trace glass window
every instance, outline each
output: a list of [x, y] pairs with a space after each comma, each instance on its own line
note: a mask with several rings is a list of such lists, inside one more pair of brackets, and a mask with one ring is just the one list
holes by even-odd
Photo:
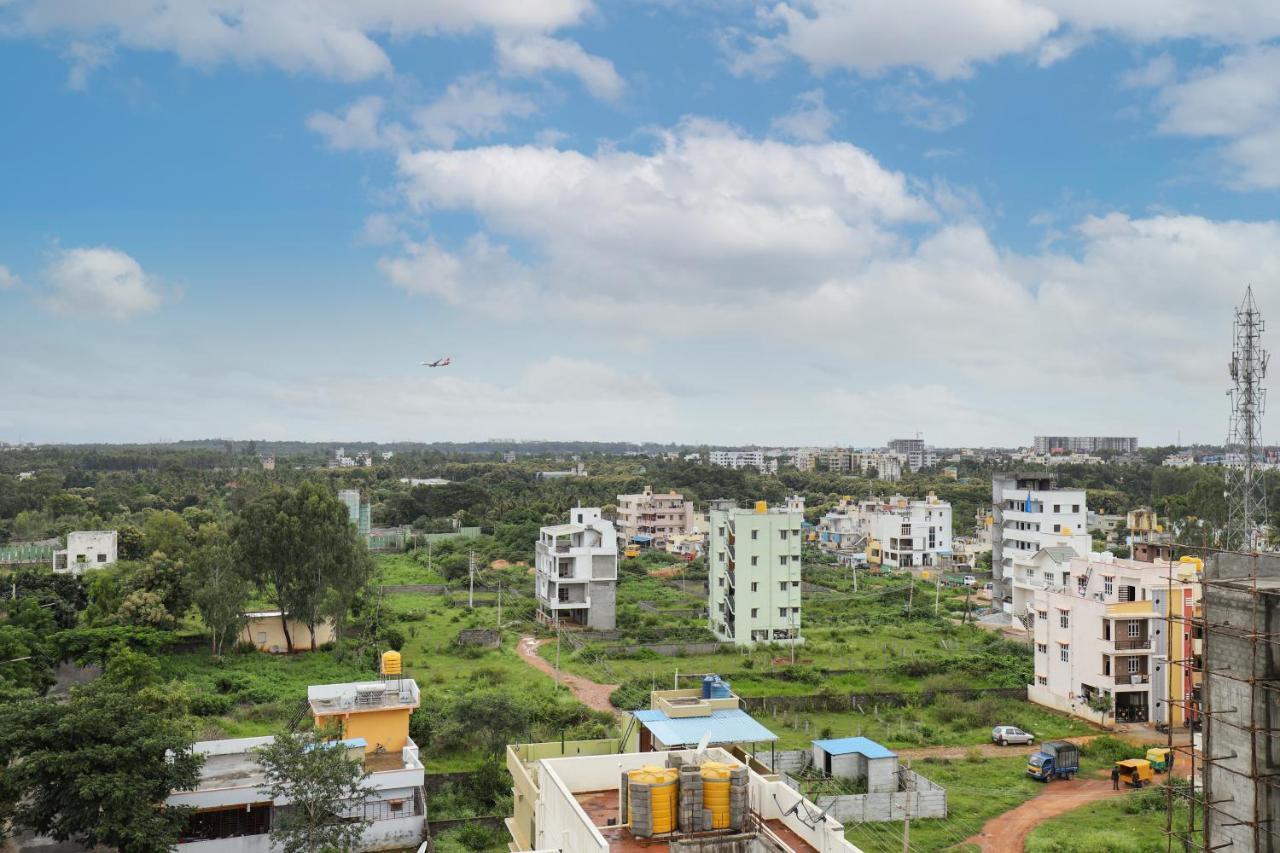
[[1069, 612], [1061, 609], [1059, 618], [1060, 628], [1069, 628]]
[[1063, 662], [1069, 662], [1070, 657], [1069, 646], [1066, 644], [1059, 644], [1060, 656], [1060, 660]]

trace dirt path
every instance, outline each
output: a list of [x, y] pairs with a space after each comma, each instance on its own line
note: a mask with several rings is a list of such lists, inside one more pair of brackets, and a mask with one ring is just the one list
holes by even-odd
[[[560, 680], [578, 700], [591, 709], [616, 713], [616, 710], [609, 701], [609, 696], [619, 685], [600, 684], [567, 672], [562, 669], [560, 673]], [[549, 639], [539, 640], [531, 636], [524, 636], [517, 645], [518, 655], [534, 668], [554, 678], [555, 668], [538, 654], [540, 644], [554, 641]]]
[[1023, 850], [1027, 838], [1033, 829], [1043, 822], [1092, 802], [1125, 795], [1130, 789], [1113, 790], [1109, 779], [1091, 779], [1078, 778], [1067, 781], [1061, 780], [1047, 783], [1045, 791], [1013, 809], [989, 820], [978, 834], [966, 839], [967, 843], [977, 845], [983, 853], [1001, 853]]

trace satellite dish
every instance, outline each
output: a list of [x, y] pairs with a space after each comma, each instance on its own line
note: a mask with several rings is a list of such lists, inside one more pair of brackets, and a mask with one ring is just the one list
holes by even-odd
[[699, 755], [704, 754], [708, 746], [711, 734], [709, 730], [703, 734], [703, 735], [698, 743], [697, 752]]

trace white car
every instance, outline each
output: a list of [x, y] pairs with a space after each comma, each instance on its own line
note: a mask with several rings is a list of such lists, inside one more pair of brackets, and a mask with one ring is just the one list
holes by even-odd
[[995, 726], [992, 731], [992, 741], [1000, 745], [1015, 744], [1029, 744], [1033, 743], [1034, 739], [1033, 735], [1013, 726]]

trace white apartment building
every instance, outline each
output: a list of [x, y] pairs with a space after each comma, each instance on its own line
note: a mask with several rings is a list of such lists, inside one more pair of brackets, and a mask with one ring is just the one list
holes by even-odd
[[619, 540], [624, 543], [634, 542], [645, 547], [664, 549], [676, 538], [694, 531], [694, 504], [673, 490], [666, 493], [655, 494], [650, 486], [646, 486], [640, 494], [617, 495], [617, 509], [616, 524]]
[[993, 602], [1003, 602], [1003, 610], [1020, 619], [1025, 611], [1025, 595], [1015, 601], [1015, 578], [1034, 566], [1034, 560], [1042, 549], [1060, 546], [1070, 548], [1078, 557], [1090, 554], [1092, 541], [1087, 531], [1088, 507], [1083, 489], [1058, 489], [1054, 475], [1041, 473], [1015, 474], [992, 475], [992, 520], [991, 531], [993, 582]]
[[[1120, 559], [1107, 552], [1045, 563], [1042, 575], [1030, 593], [1031, 629], [1034, 639], [1034, 681], [1028, 688], [1028, 700], [1097, 722], [1102, 715], [1087, 706], [1091, 696], [1109, 693], [1114, 708], [1109, 716], [1117, 722], [1165, 723], [1172, 714], [1174, 725], [1185, 725], [1184, 703], [1195, 698], [1198, 687], [1185, 661], [1197, 654], [1189, 620], [1167, 621], [1170, 605], [1178, 616], [1190, 616], [1200, 600], [1200, 586], [1194, 566], [1183, 564], [1157, 564]], [[1176, 697], [1171, 707], [1167, 698]]]
[[74, 531], [67, 534], [67, 548], [54, 552], [52, 568], [55, 572], [79, 575], [91, 568], [99, 568], [115, 563], [118, 558], [118, 533], [114, 530], [107, 531]]
[[888, 482], [895, 482], [900, 481], [908, 458], [901, 454], [877, 450], [873, 451], [856, 451], [849, 454], [849, 470], [856, 475], [861, 475], [868, 472], [874, 472], [878, 479]]
[[887, 445], [888, 451], [905, 457], [909, 470], [914, 473], [937, 464], [937, 455], [933, 448], [927, 447], [923, 439], [919, 438], [912, 438], [908, 439], [894, 439], [889, 441]]
[[[367, 803], [349, 808], [350, 816], [362, 815], [372, 821], [355, 850], [363, 851], [410, 848], [420, 843], [425, 822], [424, 767], [408, 731], [410, 713], [420, 705], [420, 690], [413, 679], [385, 677], [385, 681], [309, 686], [308, 700], [317, 725], [336, 721], [345, 737], [328, 748], [343, 749], [352, 759], [361, 760], [368, 775], [363, 783], [375, 791]], [[190, 807], [194, 810], [178, 840], [179, 853], [268, 853], [274, 849], [269, 833], [276, 811], [289, 803], [283, 798], [272, 799], [265, 787], [265, 776], [254, 751], [274, 741], [271, 736], [196, 742], [192, 749], [206, 757], [195, 789], [175, 792], [165, 800], [169, 805]]]
[[618, 556], [617, 537], [613, 524], [602, 518], [600, 508], [579, 508], [570, 509], [570, 523], [542, 527], [535, 548], [537, 618], [544, 623], [581, 625], [596, 630], [613, 630], [616, 624], [616, 592]]
[[912, 500], [898, 494], [886, 499], [860, 500], [857, 510], [861, 526], [867, 538], [868, 563], [889, 568], [908, 568], [939, 566], [952, 555], [952, 511], [949, 502], [941, 500], [932, 491], [923, 499]]
[[710, 511], [707, 553], [709, 577], [709, 618], [711, 630], [723, 641], [746, 647], [760, 642], [801, 643], [801, 560], [803, 512], [795, 509], [771, 510], [764, 501], [758, 501], [752, 509], [714, 508]]
[[753, 468], [763, 473], [767, 471], [768, 467], [763, 452], [759, 450], [749, 451], [737, 451], [711, 450], [709, 454], [709, 464], [720, 467], [726, 467], [734, 469]]
[[1033, 446], [1037, 453], [1045, 454], [1054, 453], [1080, 453], [1091, 454], [1104, 450], [1134, 453], [1138, 452], [1138, 439], [1134, 437], [1110, 436], [1041, 436], [1034, 436]]

